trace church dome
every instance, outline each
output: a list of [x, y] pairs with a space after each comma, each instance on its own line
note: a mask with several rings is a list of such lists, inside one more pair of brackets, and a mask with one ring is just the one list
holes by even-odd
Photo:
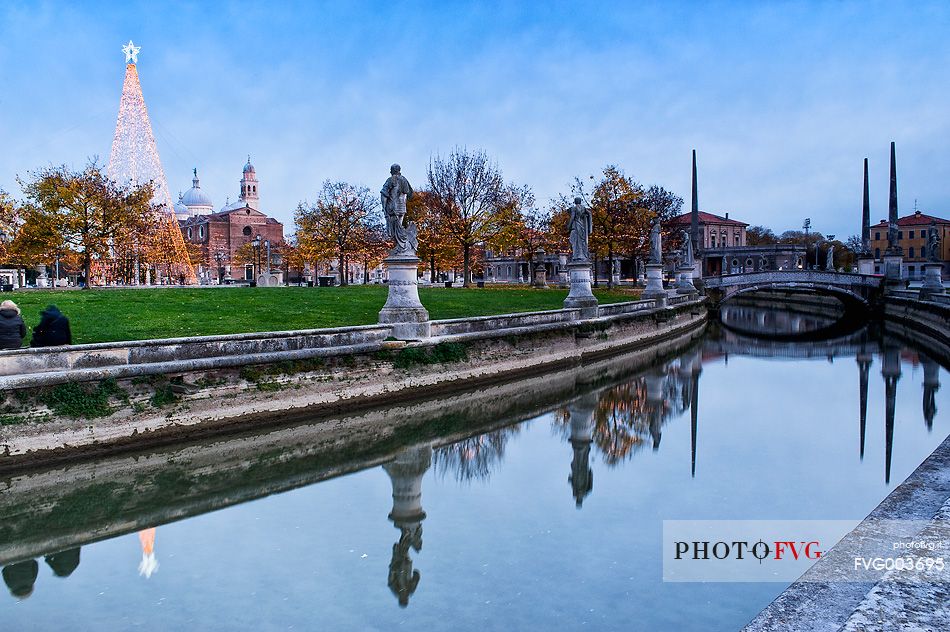
[[183, 203], [183, 196], [180, 192], [178, 200], [174, 206], [174, 212], [176, 216], [180, 219], [186, 218], [191, 215], [189, 208]]
[[251, 174], [255, 173], [255, 169], [253, 165], [251, 164], [250, 160], [250, 156], [248, 156], [248, 160], [246, 164], [243, 169], [243, 173], [246, 174]]
[[196, 214], [206, 209], [209, 213], [213, 208], [213, 203], [210, 197], [201, 191], [196, 169], [194, 170], [193, 187], [184, 193], [180, 198], [179, 203], [187, 207]]

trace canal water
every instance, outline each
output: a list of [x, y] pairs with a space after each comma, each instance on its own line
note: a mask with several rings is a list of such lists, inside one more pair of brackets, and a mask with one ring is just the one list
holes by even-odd
[[[93, 470], [79, 466], [0, 480], [0, 495], [20, 494], [23, 502], [0, 519], [0, 558], [8, 594], [0, 596], [0, 626], [5, 630], [317, 630], [738, 630], [786, 587], [787, 583], [669, 583], [662, 580], [661, 548], [663, 520], [772, 519], [861, 520], [950, 433], [950, 390], [946, 371], [912, 344], [866, 329], [824, 340], [757, 339], [725, 327], [680, 344], [646, 365], [612, 360], [610, 378], [582, 380], [506, 425], [503, 417], [468, 421], [468, 433], [446, 421], [446, 434], [394, 442], [381, 453], [358, 451], [333, 460], [294, 442], [274, 461], [247, 459], [232, 468], [231, 455], [258, 438], [247, 436], [118, 460]], [[150, 478], [124, 477], [120, 470], [143, 468], [156, 459], [172, 464]], [[745, 309], [732, 317], [747, 326], [757, 318]], [[72, 492], [70, 482], [85, 477], [82, 490]], [[473, 435], [471, 423], [483, 423], [486, 431]], [[822, 328], [809, 320], [789, 327]]]

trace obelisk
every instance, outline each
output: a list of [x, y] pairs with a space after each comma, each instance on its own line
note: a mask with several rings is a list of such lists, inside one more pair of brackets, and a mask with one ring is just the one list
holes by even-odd
[[889, 199], [888, 234], [888, 246], [883, 257], [885, 280], [886, 285], [899, 286], [902, 282], [902, 265], [903, 261], [902, 250], [898, 244], [898, 212], [896, 158], [895, 143], [891, 141], [890, 154], [890, 176]]
[[698, 195], [696, 149], [692, 150], [692, 175], [691, 198], [690, 237], [692, 242], [694, 261], [694, 269], [692, 275], [693, 279], [698, 279], [702, 277], [703, 264], [702, 247], [702, 242], [699, 225], [699, 212]]
[[863, 194], [862, 215], [861, 250], [857, 255], [858, 271], [861, 274], [874, 274], [874, 257], [870, 245], [870, 213], [869, 190], [869, 180], [868, 159], [864, 158], [864, 173]]

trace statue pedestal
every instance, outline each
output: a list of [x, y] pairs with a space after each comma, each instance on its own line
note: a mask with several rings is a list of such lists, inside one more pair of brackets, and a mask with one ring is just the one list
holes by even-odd
[[567, 264], [570, 276], [570, 291], [564, 302], [564, 307], [568, 309], [580, 309], [581, 318], [592, 318], [598, 315], [598, 302], [592, 293], [591, 284], [591, 268], [589, 262], [578, 261]]
[[547, 288], [546, 275], [546, 269], [543, 265], [538, 265], [535, 269], [534, 276], [534, 280], [531, 287], [540, 288]]
[[885, 284], [892, 286], [903, 284], [902, 269], [903, 256], [899, 253], [886, 253], [883, 257]]
[[46, 265], [41, 264], [36, 266], [36, 270], [38, 273], [35, 284], [37, 288], [48, 288], [50, 284], [47, 272]]
[[860, 274], [870, 275], [874, 274], [874, 258], [869, 255], [859, 255], [857, 260], [858, 272]]
[[693, 273], [696, 266], [684, 266], [679, 268], [678, 269], [678, 279], [676, 285], [676, 290], [677, 294], [694, 294], [699, 293], [693, 283]]
[[257, 278], [257, 287], [278, 287], [283, 285], [283, 272], [264, 272], [266, 273], [259, 274]]
[[663, 264], [650, 263], [646, 265], [646, 285], [642, 297], [648, 299], [652, 298], [656, 299], [661, 298], [665, 300], [667, 296], [667, 293], [663, 286], [662, 276], [663, 274]]
[[947, 293], [942, 281], [942, 272], [943, 264], [938, 262], [924, 264], [924, 279], [919, 294], [920, 300], [926, 300], [935, 295], [941, 295]]
[[391, 256], [383, 261], [388, 273], [388, 299], [379, 314], [379, 323], [384, 324], [391, 324], [393, 328], [392, 337], [404, 340], [416, 340], [430, 337], [430, 325], [428, 312], [422, 305], [418, 295], [417, 274], [417, 267], [420, 260], [416, 257], [395, 257]]

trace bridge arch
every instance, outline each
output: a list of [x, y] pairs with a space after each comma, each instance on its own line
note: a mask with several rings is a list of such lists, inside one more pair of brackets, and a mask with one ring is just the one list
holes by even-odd
[[874, 305], [882, 292], [883, 278], [879, 276], [825, 271], [802, 271], [766, 271], [704, 278], [703, 282], [712, 307], [716, 308], [729, 299], [746, 293], [765, 290], [826, 295], [839, 299], [847, 309], [865, 311]]

